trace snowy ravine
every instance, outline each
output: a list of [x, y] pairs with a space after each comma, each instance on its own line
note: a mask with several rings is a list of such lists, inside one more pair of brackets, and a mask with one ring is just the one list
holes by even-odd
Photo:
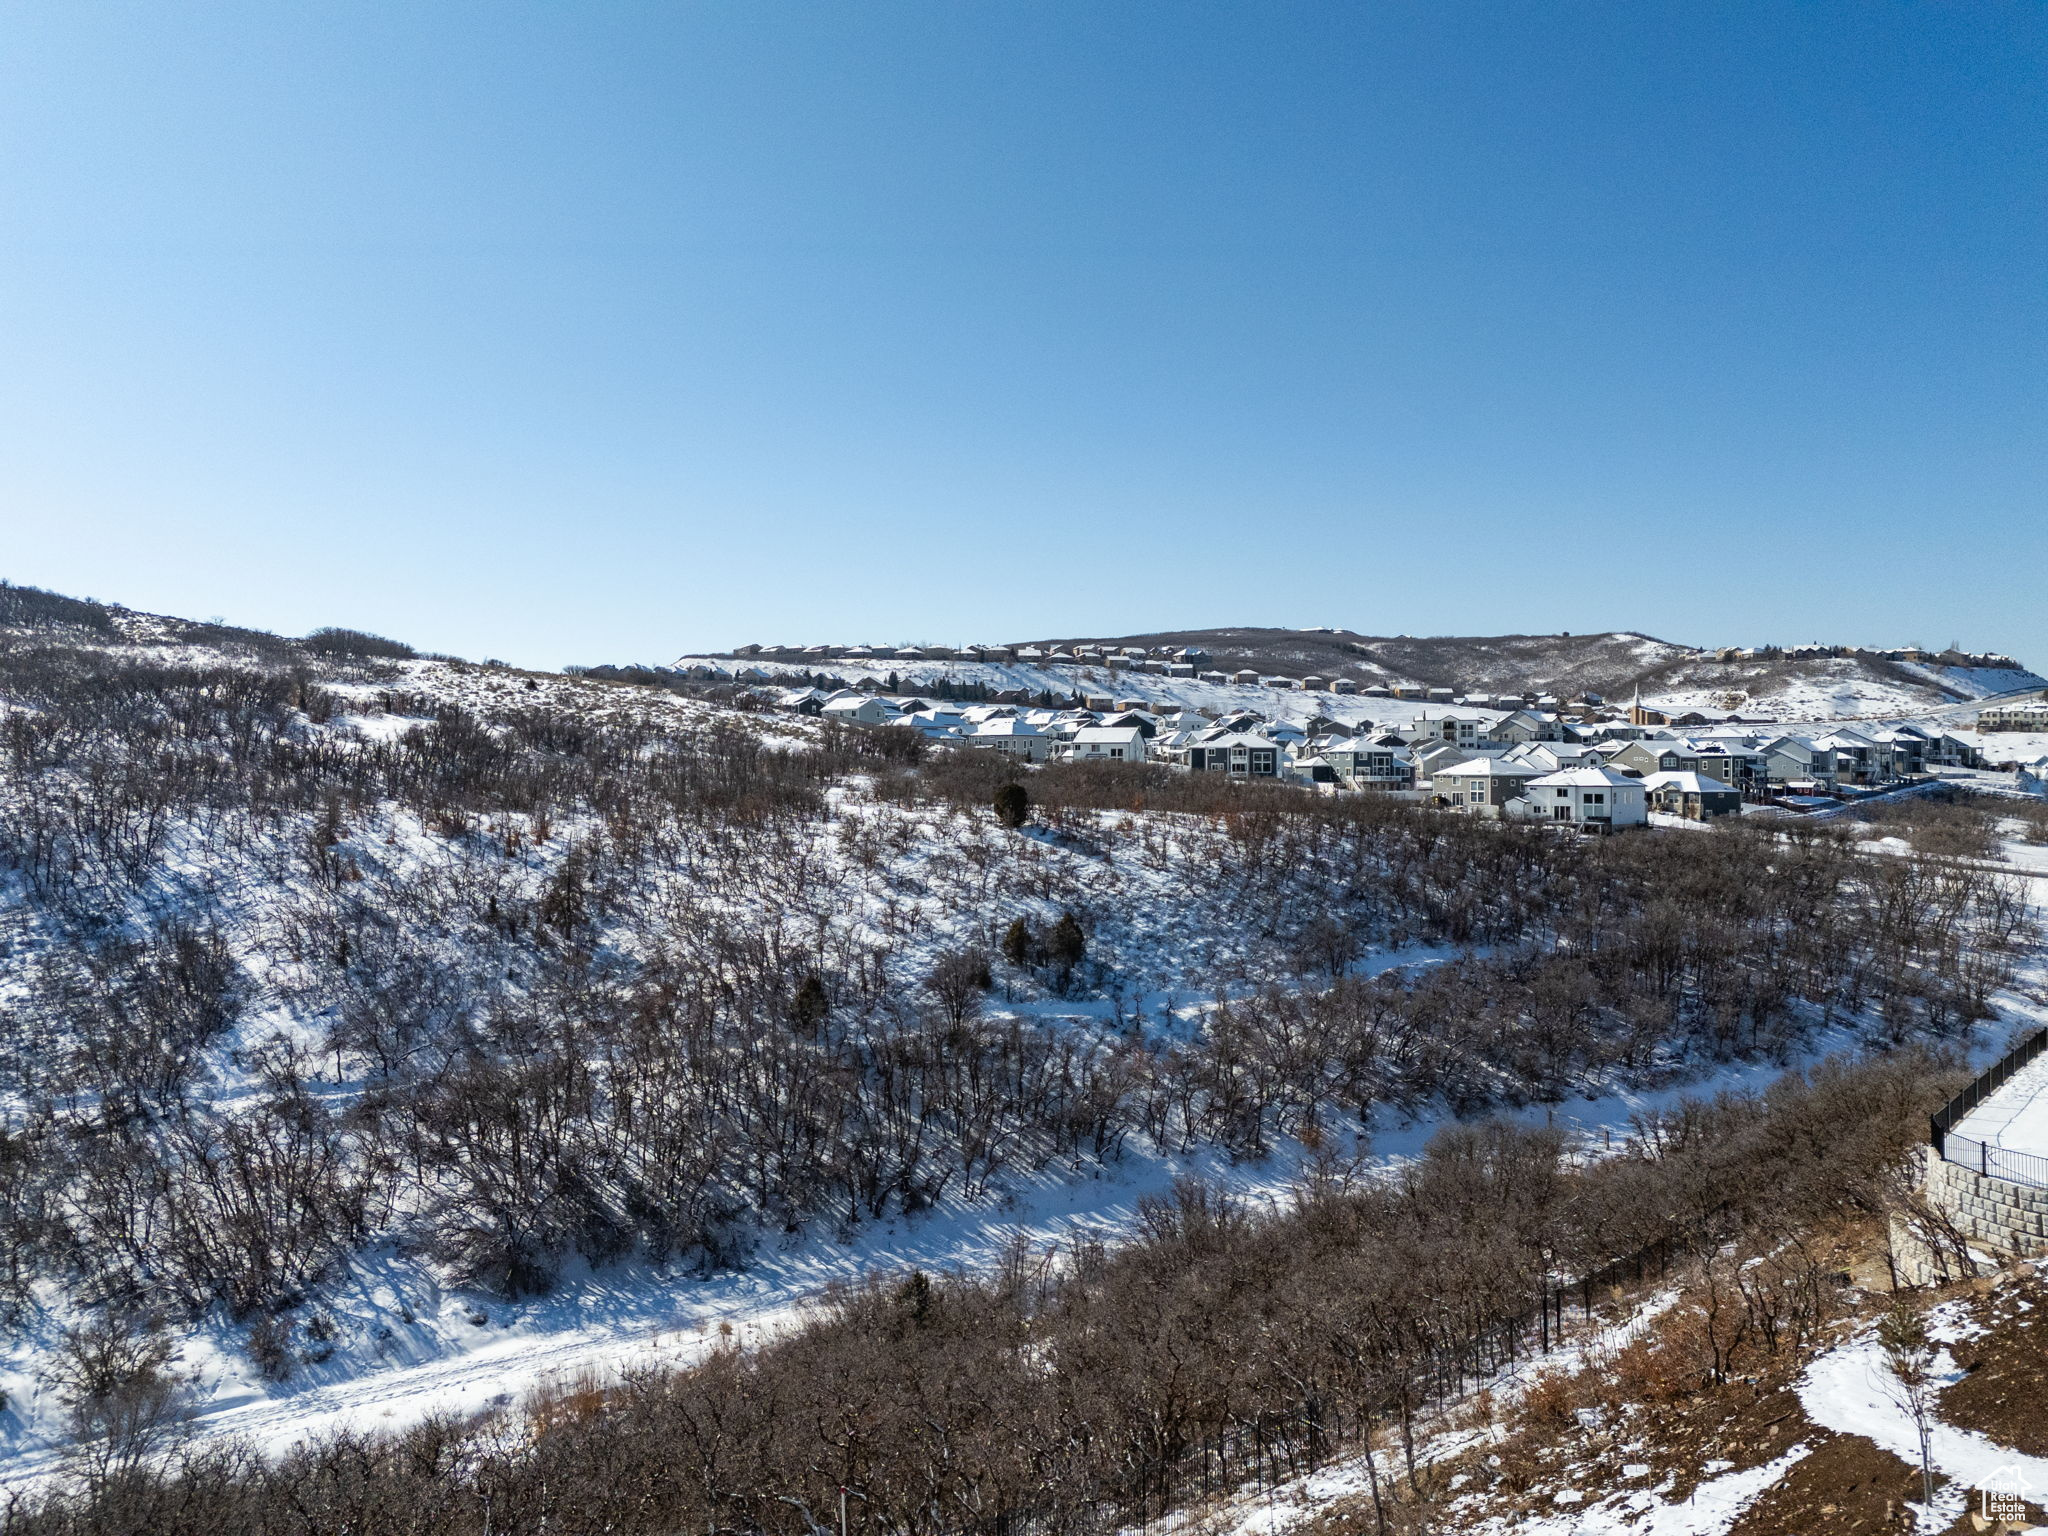
[[[394, 1430], [436, 1414], [469, 1414], [514, 1401], [536, 1388], [614, 1376], [632, 1367], [688, 1365], [721, 1345], [753, 1346], [800, 1322], [830, 1286], [908, 1270], [985, 1272], [1021, 1246], [1043, 1262], [1079, 1241], [1116, 1241], [1134, 1230], [1141, 1201], [1190, 1176], [1209, 1180], [1255, 1208], [1289, 1202], [1307, 1153], [1292, 1143], [1261, 1164], [1235, 1162], [1212, 1150], [1173, 1156], [1134, 1142], [1119, 1162], [1093, 1174], [1064, 1177], [1051, 1170], [1011, 1189], [1004, 1202], [880, 1222], [846, 1243], [816, 1233], [784, 1246], [765, 1241], [739, 1270], [704, 1275], [637, 1264], [571, 1270], [549, 1296], [513, 1301], [436, 1286], [430, 1268], [380, 1249], [359, 1259], [328, 1307], [355, 1343], [282, 1383], [265, 1382], [240, 1350], [241, 1331], [218, 1317], [181, 1335], [176, 1369], [190, 1381], [190, 1433], [240, 1436], [268, 1455], [334, 1430]], [[57, 1469], [65, 1446], [64, 1407], [36, 1374], [55, 1342], [49, 1323], [12, 1341], [0, 1359], [0, 1386], [9, 1396], [0, 1425], [0, 1487], [37, 1483]], [[1668, 1107], [1684, 1097], [1763, 1087], [1783, 1069], [1773, 1063], [1749, 1061], [1655, 1092], [1624, 1092], [1519, 1112], [1527, 1122], [1552, 1121], [1576, 1136], [1591, 1155], [1628, 1135], [1632, 1116]], [[1376, 1128], [1363, 1172], [1389, 1169], [1416, 1155], [1442, 1122], [1426, 1120]], [[1813, 1059], [1854, 1044], [1845, 1032], [1815, 1040]], [[1976, 1053], [1995, 1056], [2002, 1033], [1985, 1032]], [[1379, 963], [1414, 963], [1412, 954]]]
[[[1080, 1172], [1054, 1167], [1012, 1182], [998, 1200], [876, 1222], [842, 1240], [816, 1229], [784, 1242], [765, 1237], [740, 1269], [708, 1273], [629, 1262], [601, 1269], [573, 1267], [547, 1296], [514, 1301], [440, 1285], [430, 1265], [381, 1247], [359, 1256], [324, 1305], [342, 1326], [334, 1355], [281, 1383], [264, 1380], [243, 1352], [244, 1331], [217, 1314], [180, 1334], [176, 1370], [190, 1382], [188, 1430], [195, 1436], [239, 1436], [268, 1455], [334, 1430], [397, 1430], [437, 1414], [469, 1414], [512, 1402], [539, 1387], [609, 1378], [637, 1366], [685, 1366], [720, 1346], [748, 1347], [799, 1323], [831, 1286], [909, 1270], [985, 1272], [1022, 1247], [1043, 1263], [1078, 1241], [1115, 1242], [1135, 1229], [1141, 1202], [1188, 1176], [1210, 1180], [1256, 1208], [1291, 1201], [1307, 1152], [1285, 1142], [1263, 1163], [1236, 1162], [1214, 1149], [1171, 1155], [1133, 1137], [1117, 1162]], [[0, 1488], [40, 1483], [58, 1468], [67, 1439], [64, 1406], [43, 1379], [65, 1312], [57, 1308], [0, 1347]], [[1629, 1136], [1633, 1117], [1721, 1091], [1760, 1089], [1790, 1066], [1856, 1048], [1855, 1033], [1842, 1028], [1814, 1036], [1798, 1062], [1740, 1061], [1654, 1091], [1623, 1090], [1505, 1113], [1529, 1123], [1555, 1123], [1594, 1157]], [[1971, 1059], [1984, 1064], [2001, 1054], [2014, 1023], [2043, 1016], [2034, 999], [2048, 983], [2048, 956], [2036, 954], [1997, 1004], [2004, 1018], [1979, 1029], [1967, 1044]], [[1418, 1154], [1443, 1121], [1425, 1119], [1373, 1125], [1360, 1173], [1390, 1170]], [[1716, 1508], [1730, 1520], [1762, 1489], [1744, 1472], [1703, 1483], [1693, 1510]], [[1455, 951], [1412, 948], [1368, 956], [1354, 968], [1363, 972], [1448, 962]], [[1210, 1004], [1183, 994], [1146, 994], [1131, 1001], [1147, 1013], [1195, 1012]], [[1724, 1530], [1723, 1524], [1628, 1526], [1672, 1533]], [[1558, 1530], [1597, 1532], [1588, 1509]], [[1107, 1009], [1108, 1003], [1060, 1002], [1065, 1014]]]
[[[537, 1387], [608, 1377], [637, 1366], [685, 1366], [720, 1345], [750, 1346], [802, 1321], [808, 1307], [830, 1287], [876, 1273], [989, 1269], [1020, 1245], [1040, 1257], [1077, 1241], [1117, 1238], [1136, 1222], [1138, 1201], [1189, 1175], [1211, 1179], [1252, 1204], [1286, 1199], [1294, 1162], [1234, 1166], [1217, 1156], [1152, 1156], [1139, 1152], [1104, 1176], [1040, 1180], [1000, 1206], [883, 1221], [850, 1243], [812, 1235], [785, 1247], [765, 1243], [740, 1269], [703, 1276], [633, 1263], [568, 1272], [549, 1296], [513, 1301], [437, 1288], [427, 1267], [381, 1250], [360, 1258], [328, 1307], [362, 1343], [299, 1371], [286, 1383], [266, 1383], [238, 1350], [240, 1331], [220, 1320], [184, 1335], [175, 1368], [190, 1381], [192, 1433], [241, 1436], [269, 1455], [327, 1431], [398, 1429], [434, 1414], [468, 1414], [511, 1401]], [[8, 1393], [0, 1486], [36, 1481], [55, 1469], [63, 1448], [64, 1410], [32, 1371], [50, 1340], [15, 1339], [0, 1377]], [[414, 1299], [407, 1322], [400, 1295]]]

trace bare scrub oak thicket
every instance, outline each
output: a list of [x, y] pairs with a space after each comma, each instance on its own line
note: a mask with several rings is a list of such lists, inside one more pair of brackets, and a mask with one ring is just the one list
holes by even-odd
[[[988, 755], [935, 752], [916, 734], [776, 721], [668, 691], [403, 656], [401, 644], [339, 630], [307, 643], [0, 588], [0, 877], [6, 888], [0, 1052], [0, 1307], [21, 1316], [49, 1299], [130, 1332], [222, 1308], [277, 1375], [315, 1354], [319, 1297], [369, 1243], [395, 1242], [458, 1281], [512, 1293], [546, 1289], [572, 1260], [741, 1263], [759, 1233], [839, 1228], [994, 1192], [1023, 1171], [1112, 1160], [1131, 1138], [1259, 1156], [1285, 1136], [1313, 1144], [1378, 1106], [1470, 1112], [1555, 1099], [1586, 1083], [1661, 1080], [1690, 1063], [1787, 1054], [1834, 1021], [1890, 1046], [1960, 1034], [2005, 979], [2025, 908], [1997, 878], [1955, 862], [1868, 858], [1816, 828], [1579, 842], [1363, 797], [1323, 798], [1107, 763], [1026, 771]], [[1139, 1482], [1088, 1509], [1153, 1507], [1186, 1488], [1185, 1432], [1169, 1413]], [[1143, 983], [1233, 999], [1173, 1031], [1151, 1029], [1125, 1006]], [[1214, 1479], [1306, 1430], [1260, 1419], [1200, 1476]], [[1372, 949], [1449, 946], [1444, 964], [1363, 976], [1353, 964]], [[1512, 1298], [1472, 1280], [1441, 1326], [1476, 1329]], [[1003, 1001], [1108, 999], [1110, 1017], [1035, 1018]], [[1027, 817], [1007, 826], [996, 792], [1023, 783]], [[481, 1443], [451, 1434], [445, 1454], [481, 1466]], [[984, 1294], [939, 1286], [941, 1308]], [[1635, 1231], [1586, 1250], [1616, 1255]]]
[[[1694, 1332], [1627, 1368], [1612, 1390], [1683, 1401], [1809, 1342], [1836, 1282], [1810, 1233], [1824, 1223], [1873, 1217], [1895, 1199], [1927, 1105], [1963, 1076], [1910, 1050], [1791, 1076], [1763, 1095], [1728, 1095], [1648, 1120], [1626, 1156], [1575, 1164], [1551, 1132], [1495, 1122], [1448, 1129], [1395, 1181], [1312, 1180], [1295, 1210], [1255, 1217], [1199, 1183], [1147, 1204], [1140, 1233], [1118, 1250], [1082, 1249], [1057, 1266], [1021, 1253], [987, 1278], [888, 1277], [840, 1292], [807, 1328], [750, 1352], [727, 1348], [689, 1371], [636, 1373], [615, 1388], [568, 1387], [476, 1421], [435, 1420], [392, 1436], [341, 1433], [267, 1463], [217, 1443], [14, 1505], [5, 1522], [12, 1536], [191, 1536], [298, 1531], [374, 1536], [731, 1532], [819, 1536], [848, 1489], [851, 1525], [889, 1533], [1110, 1533], [1236, 1487], [1269, 1485], [1363, 1450], [1374, 1425], [1391, 1445], [1368, 1462], [1379, 1531], [1435, 1530], [1434, 1480], [1415, 1458], [1417, 1421], [1542, 1343], [1563, 1312], [1591, 1302], [1554, 1276], [1597, 1273], [1600, 1299], [1632, 1278], [1661, 1284], [1689, 1258], [1721, 1275], [1719, 1306]], [[1511, 1488], [1514, 1466], [1490, 1469]]]

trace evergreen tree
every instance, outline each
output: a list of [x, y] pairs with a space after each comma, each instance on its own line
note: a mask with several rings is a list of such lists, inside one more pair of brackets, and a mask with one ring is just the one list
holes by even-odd
[[1006, 962], [1013, 967], [1022, 968], [1031, 963], [1039, 947], [1038, 938], [1027, 919], [1020, 916], [1010, 924], [1001, 941], [1001, 952]]
[[1030, 802], [1027, 792], [1021, 784], [1010, 783], [1001, 786], [996, 790], [993, 799], [994, 813], [1002, 826], [1013, 829], [1020, 828], [1027, 822]]
[[1085, 960], [1087, 951], [1086, 940], [1078, 920], [1070, 910], [1063, 914], [1047, 936], [1045, 948], [1048, 961], [1065, 973], [1070, 972]]
[[794, 995], [790, 1007], [791, 1020], [800, 1028], [814, 1031], [824, 1022], [829, 1012], [829, 999], [818, 973], [812, 972], [806, 976]]

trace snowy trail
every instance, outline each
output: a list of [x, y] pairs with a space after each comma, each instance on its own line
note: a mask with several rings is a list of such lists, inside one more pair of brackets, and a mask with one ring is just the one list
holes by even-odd
[[[1259, 1165], [1234, 1165], [1211, 1151], [1189, 1156], [1140, 1155], [1097, 1176], [1043, 1178], [1002, 1208], [970, 1208], [881, 1224], [850, 1244], [815, 1236], [786, 1248], [764, 1247], [742, 1269], [701, 1278], [630, 1265], [576, 1278], [548, 1296], [510, 1306], [461, 1294], [447, 1297], [443, 1314], [396, 1340], [416, 1357], [396, 1364], [358, 1350], [280, 1386], [258, 1380], [222, 1334], [189, 1338], [183, 1366], [197, 1376], [190, 1430], [198, 1436], [239, 1435], [268, 1455], [337, 1429], [397, 1429], [437, 1413], [466, 1414], [515, 1400], [539, 1386], [645, 1367], [689, 1365], [723, 1343], [752, 1347], [801, 1322], [831, 1285], [906, 1270], [987, 1272], [1021, 1243], [1039, 1256], [1085, 1239], [1115, 1240], [1134, 1229], [1140, 1201], [1191, 1175], [1212, 1179], [1252, 1205], [1275, 1206], [1290, 1199], [1299, 1161], [1290, 1156]], [[0, 1465], [0, 1487], [38, 1481], [57, 1469], [63, 1417], [47, 1394], [30, 1389], [0, 1417], [12, 1443]], [[390, 1316], [389, 1300], [369, 1300], [385, 1278], [373, 1269], [351, 1287], [377, 1315]], [[497, 1318], [474, 1330], [462, 1321], [473, 1313]]]

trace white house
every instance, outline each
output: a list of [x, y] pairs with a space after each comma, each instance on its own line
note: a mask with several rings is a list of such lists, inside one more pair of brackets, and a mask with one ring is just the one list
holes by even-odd
[[1507, 814], [1518, 819], [1530, 819], [1572, 824], [1583, 830], [1604, 832], [1623, 827], [1648, 824], [1643, 782], [1608, 767], [1578, 767], [1534, 779], [1527, 784], [1521, 798], [1511, 803]]
[[1136, 727], [1092, 726], [1077, 731], [1071, 740], [1063, 745], [1063, 755], [1079, 760], [1145, 761], [1147, 744], [1145, 734]]

